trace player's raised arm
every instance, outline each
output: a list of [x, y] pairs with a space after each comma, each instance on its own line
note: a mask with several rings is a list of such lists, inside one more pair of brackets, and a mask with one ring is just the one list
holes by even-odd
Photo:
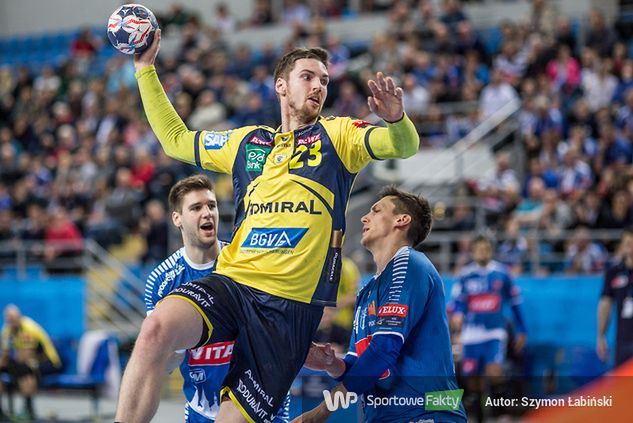
[[157, 55], [160, 47], [161, 33], [160, 28], [156, 33], [151, 46], [143, 53], [134, 57], [134, 64], [136, 71], [136, 77], [144, 109], [149, 122], [167, 155], [176, 159], [195, 164], [194, 148], [193, 148], [196, 132], [188, 129], [170, 102], [158, 78], [154, 64]]
[[368, 98], [368, 103], [370, 110], [387, 123], [387, 131], [372, 131], [369, 140], [370, 147], [376, 156], [381, 159], [394, 158], [409, 158], [417, 152], [420, 140], [414, 125], [405, 114], [402, 88], [397, 86], [392, 77], [385, 77], [382, 72], [377, 72], [375, 80], [369, 80], [368, 84], [371, 94]]

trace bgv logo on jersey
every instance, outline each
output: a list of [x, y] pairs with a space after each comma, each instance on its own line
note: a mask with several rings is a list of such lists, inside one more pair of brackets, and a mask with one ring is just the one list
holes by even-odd
[[222, 342], [210, 344], [189, 351], [189, 355], [188, 364], [201, 366], [206, 365], [218, 365], [229, 364], [234, 346], [234, 341], [230, 341], [226, 342]]
[[408, 305], [400, 304], [385, 304], [379, 308], [378, 315], [379, 316], [406, 317], [408, 310]]
[[210, 150], [217, 150], [222, 148], [226, 143], [231, 135], [232, 131], [222, 132], [216, 132], [210, 131], [205, 134], [204, 139], [204, 145], [205, 149]]
[[265, 249], [288, 248], [295, 248], [301, 240], [307, 231], [307, 228], [253, 228], [241, 246], [243, 248], [260, 248]]

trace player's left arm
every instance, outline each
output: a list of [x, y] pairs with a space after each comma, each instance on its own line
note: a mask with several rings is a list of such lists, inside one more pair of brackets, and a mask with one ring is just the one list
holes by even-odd
[[57, 351], [54, 346], [51, 340], [46, 332], [41, 326], [34, 322], [33, 323], [32, 332], [35, 337], [43, 348], [44, 353], [50, 362], [56, 367], [61, 367], [62, 363]]

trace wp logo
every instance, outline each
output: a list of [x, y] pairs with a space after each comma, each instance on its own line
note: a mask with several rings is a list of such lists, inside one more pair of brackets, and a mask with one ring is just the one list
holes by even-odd
[[358, 395], [353, 392], [348, 392], [344, 393], [340, 391], [338, 391], [333, 394], [328, 390], [324, 390], [323, 393], [326, 406], [329, 411], [333, 412], [340, 408], [346, 409], [352, 404], [356, 403], [358, 400]]

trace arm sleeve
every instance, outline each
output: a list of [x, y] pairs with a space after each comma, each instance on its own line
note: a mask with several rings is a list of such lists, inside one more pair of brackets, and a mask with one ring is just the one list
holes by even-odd
[[372, 388], [378, 380], [389, 368], [394, 366], [401, 349], [403, 342], [401, 338], [395, 335], [378, 335], [373, 337], [368, 347], [353, 365], [345, 372], [342, 382], [347, 390], [359, 394], [363, 393]]
[[419, 137], [410, 119], [405, 115], [400, 121], [387, 124], [387, 128], [375, 126], [365, 121], [348, 118], [327, 118], [321, 121], [331, 138], [339, 157], [347, 169], [352, 173], [357, 173], [372, 160], [392, 158], [404, 158], [412, 156], [417, 151], [419, 144]]
[[506, 280], [508, 292], [510, 300], [511, 307], [516, 327], [518, 333], [525, 333], [526, 329], [523, 317], [521, 310], [522, 298], [521, 294], [520, 289], [517, 285], [513, 283], [509, 275], [506, 275]]
[[152, 128], [167, 155], [178, 160], [204, 168], [224, 173], [231, 173], [233, 163], [240, 143], [243, 137], [257, 127], [247, 127], [234, 130], [217, 132], [211, 131], [192, 131], [188, 129], [170, 102], [157, 76], [155, 66], [148, 66], [137, 72], [136, 76], [145, 113]]
[[44, 352], [48, 359], [52, 362], [55, 367], [61, 367], [61, 360], [53, 344], [48, 335], [41, 326], [33, 322], [33, 331], [38, 340], [42, 346]]
[[[146, 313], [149, 316], [154, 310], [158, 301], [163, 298], [158, 294], [159, 289], [163, 282], [164, 278], [164, 273], [160, 272], [158, 266], [150, 273], [146, 281], [145, 287], [144, 298]], [[163, 291], [169, 292], [166, 288]]]
[[371, 133], [368, 141], [370, 150], [377, 159], [386, 159], [407, 158], [412, 156], [418, 151], [420, 139], [416, 129], [409, 117], [405, 114], [400, 121], [393, 123], [388, 123], [386, 128], [378, 128]]
[[451, 290], [451, 297], [450, 302], [452, 305], [452, 310], [456, 313], [465, 314], [467, 310], [466, 301], [466, 297], [464, 293], [463, 286], [463, 279], [460, 275], [455, 281], [453, 286]]
[[611, 279], [612, 281], [614, 274], [613, 276], [612, 268], [608, 268], [604, 276], [603, 285], [602, 289], [601, 296], [605, 296], [610, 298], [614, 298], [614, 293], [612, 288], [611, 285]]

